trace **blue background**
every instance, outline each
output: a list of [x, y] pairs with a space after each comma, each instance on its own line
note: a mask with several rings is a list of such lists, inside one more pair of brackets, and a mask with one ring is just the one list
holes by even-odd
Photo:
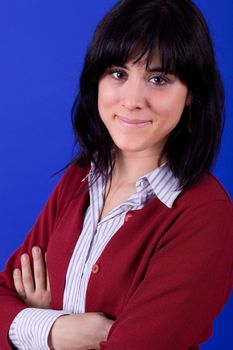
[[[55, 185], [59, 177], [51, 178], [52, 174], [68, 162], [73, 155], [73, 138], [70, 120], [70, 111], [78, 86], [78, 78], [87, 46], [96, 25], [103, 14], [117, 1], [111, 0], [58, 0], [8, 0], [0, 2], [0, 118], [1, 122], [0, 135], [0, 228], [0, 269], [2, 269], [8, 257], [22, 241]], [[197, 5], [202, 9], [209, 24], [216, 50], [218, 63], [222, 74], [226, 90], [226, 123], [221, 151], [214, 172], [228, 191], [233, 197], [233, 143], [232, 139], [233, 129], [233, 73], [232, 64], [233, 42], [232, 38], [233, 28], [232, 20], [233, 10], [232, 0], [196, 0]], [[202, 346], [202, 350], [215, 349], [233, 350], [233, 295], [221, 314], [215, 322], [215, 333], [212, 339]]]

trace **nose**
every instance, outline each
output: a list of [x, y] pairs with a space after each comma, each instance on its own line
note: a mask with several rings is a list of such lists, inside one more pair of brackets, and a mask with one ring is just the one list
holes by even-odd
[[136, 79], [128, 79], [124, 86], [124, 88], [122, 92], [122, 106], [129, 110], [141, 109], [145, 106], [146, 100], [145, 96], [144, 89], [142, 82]]

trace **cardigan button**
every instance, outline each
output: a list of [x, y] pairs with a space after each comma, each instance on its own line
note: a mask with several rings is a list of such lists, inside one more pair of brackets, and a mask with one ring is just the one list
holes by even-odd
[[99, 272], [100, 268], [100, 266], [98, 264], [94, 264], [92, 267], [92, 272], [93, 274], [97, 274]]
[[133, 217], [134, 216], [130, 213], [129, 213], [125, 215], [125, 222], [128, 222], [129, 219]]

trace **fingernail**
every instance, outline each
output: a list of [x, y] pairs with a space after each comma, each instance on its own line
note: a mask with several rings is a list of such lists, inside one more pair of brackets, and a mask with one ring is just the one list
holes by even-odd
[[23, 254], [21, 257], [21, 261], [22, 263], [26, 263], [28, 259], [28, 258], [27, 254]]
[[34, 255], [35, 253], [36, 255], [39, 254], [39, 250], [40, 251], [38, 247], [33, 247], [32, 251]]
[[16, 277], [20, 275], [20, 271], [17, 267], [13, 272]]

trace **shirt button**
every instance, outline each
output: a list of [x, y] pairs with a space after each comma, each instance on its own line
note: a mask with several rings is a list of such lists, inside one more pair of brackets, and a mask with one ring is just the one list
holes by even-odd
[[100, 266], [98, 264], [94, 264], [92, 267], [92, 272], [93, 274], [97, 274], [99, 272], [100, 268]]
[[147, 181], [144, 177], [141, 181], [140, 185], [142, 186], [140, 187], [146, 187], [147, 185]]
[[125, 218], [125, 222], [129, 222], [127, 221], [132, 217], [134, 216], [130, 213], [129, 213], [127, 214], [126, 214]]

